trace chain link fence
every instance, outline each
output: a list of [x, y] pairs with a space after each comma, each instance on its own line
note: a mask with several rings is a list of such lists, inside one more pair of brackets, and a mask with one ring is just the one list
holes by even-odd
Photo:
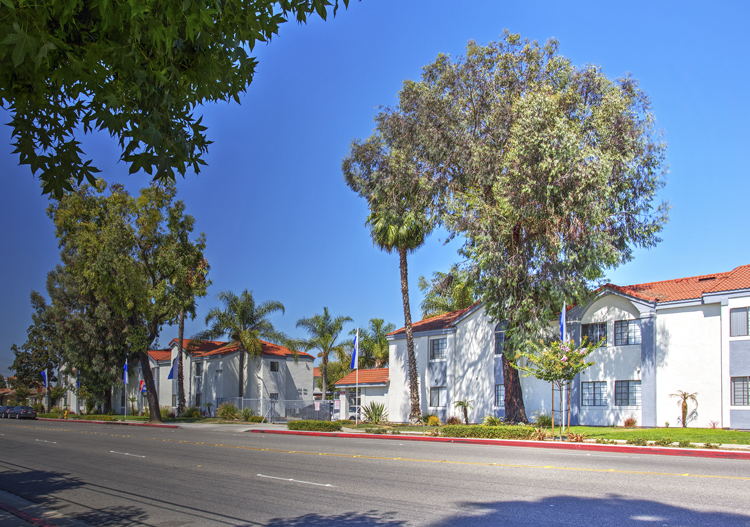
[[253, 399], [234, 397], [217, 398], [217, 408], [226, 402], [234, 405], [241, 411], [245, 408], [250, 408], [254, 415], [264, 417], [268, 423], [285, 423], [290, 420], [335, 420], [339, 418], [340, 411], [334, 408], [333, 401], [295, 400]]

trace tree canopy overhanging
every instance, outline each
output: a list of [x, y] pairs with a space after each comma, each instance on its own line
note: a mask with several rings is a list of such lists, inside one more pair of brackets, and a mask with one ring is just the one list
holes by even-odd
[[[252, 81], [257, 61], [247, 53], [258, 42], [265, 42], [278, 33], [280, 25], [293, 17], [301, 24], [315, 13], [325, 20], [332, 4], [334, 16], [340, 2], [324, 0], [183, 0], [177, 3], [154, 0], [44, 0], [36, 3], [25, 0], [0, 0], [0, 107], [10, 109], [14, 153], [43, 181], [43, 192], [58, 196], [73, 189], [71, 179], [80, 184], [84, 179], [93, 184], [98, 170], [84, 154], [76, 137], [98, 129], [118, 139], [122, 151], [121, 159], [130, 165], [130, 174], [143, 170], [158, 180], [175, 180], [175, 171], [184, 176], [189, 168], [198, 173], [209, 144], [201, 118], [194, 115], [197, 106], [206, 102], [238, 100]], [[350, 0], [340, 0], [346, 8]]]

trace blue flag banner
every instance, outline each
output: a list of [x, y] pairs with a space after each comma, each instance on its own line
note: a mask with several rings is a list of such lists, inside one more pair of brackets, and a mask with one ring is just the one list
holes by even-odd
[[80, 389], [80, 372], [77, 372], [77, 389]]
[[124, 370], [123, 381], [126, 386], [128, 383], [128, 374], [127, 361], [124, 365]]
[[353, 352], [351, 364], [350, 369], [354, 370], [358, 368], [358, 329], [354, 341]]
[[44, 384], [45, 388], [48, 388], [48, 381], [46, 368], [45, 370], [41, 372], [41, 374], [44, 380]]
[[564, 301], [562, 311], [560, 317], [560, 323], [561, 341], [565, 342], [566, 338], [566, 305]]
[[172, 364], [168, 377], [168, 379], [173, 379], [174, 377], [174, 370], [175, 364], [177, 360], [177, 357], [175, 357], [175, 358], [172, 363]]

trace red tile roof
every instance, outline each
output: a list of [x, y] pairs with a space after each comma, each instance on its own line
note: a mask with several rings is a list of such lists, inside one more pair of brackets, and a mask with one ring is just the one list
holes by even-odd
[[319, 368], [318, 367], [314, 367], [313, 370], [313, 374], [314, 378], [321, 377], [322, 375]]
[[[389, 379], [389, 368], [380, 368], [376, 369], [359, 369], [358, 379], [359, 385], [366, 384], [386, 384]], [[357, 383], [357, 372], [356, 369], [335, 383], [336, 386], [353, 385]]]
[[659, 302], [666, 302], [682, 300], [699, 299], [706, 293], [723, 292], [750, 288], [750, 265], [744, 265], [727, 272], [655, 282], [625, 286], [617, 286], [613, 284], [608, 284], [602, 287], [607, 288], [645, 300]]
[[156, 361], [163, 361], [171, 359], [171, 350], [167, 349], [168, 350], [149, 350], [148, 353], [150, 357]]
[[[203, 357], [224, 355], [238, 351], [239, 345], [230, 345], [226, 342], [220, 341], [202, 341], [187, 339], [183, 339], [183, 348], [194, 357]], [[291, 350], [282, 346], [264, 341], [261, 341], [262, 345], [261, 355], [284, 357], [294, 355]], [[299, 357], [313, 358], [313, 356], [304, 352], [297, 352]], [[178, 339], [173, 339], [169, 344], [176, 345]]]
[[[457, 320], [480, 304], [480, 302], [477, 302], [467, 308], [460, 310], [432, 317], [413, 323], [412, 328], [413, 333], [437, 330], [450, 328]], [[389, 335], [397, 335], [405, 333], [405, 328], [401, 328], [388, 334]]]

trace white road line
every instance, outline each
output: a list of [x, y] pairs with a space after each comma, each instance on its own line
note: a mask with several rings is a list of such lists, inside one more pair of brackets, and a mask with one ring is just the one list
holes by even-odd
[[36, 442], [40, 442], [56, 444], [58, 442], [52, 441], [51, 441], [35, 439]]
[[109, 451], [112, 453], [129, 456], [137, 457], [141, 458], [145, 458], [146, 456], [137, 455], [128, 453], [117, 452], [115, 451]]
[[296, 480], [291, 478], [284, 478], [265, 475], [257, 474], [257, 477], [272, 479], [298, 483], [319, 486], [335, 488], [335, 486], [330, 484], [317, 483], [313, 482], [309, 482], [300, 480]]

